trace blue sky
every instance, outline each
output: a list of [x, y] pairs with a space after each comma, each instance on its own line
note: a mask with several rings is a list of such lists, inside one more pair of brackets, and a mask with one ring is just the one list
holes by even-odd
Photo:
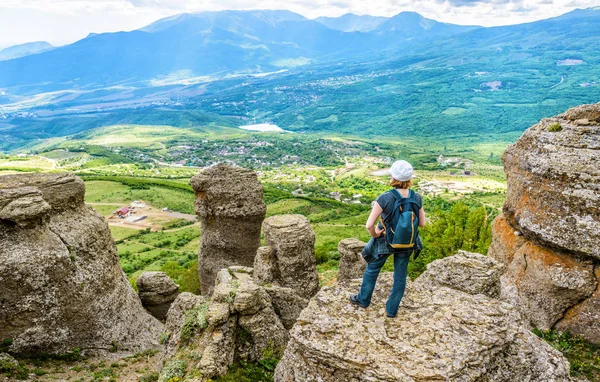
[[360, 14], [391, 16], [403, 11], [416, 11], [427, 17], [440, 21], [461, 24], [493, 26], [527, 22], [556, 16], [578, 8], [600, 6], [600, 0], [378, 0], [293, 0], [289, 1], [273, 0], [0, 0], [0, 48], [26, 42], [44, 40], [56, 45], [67, 44], [83, 38], [90, 33], [98, 33], [137, 29], [158, 19], [180, 13], [208, 10], [239, 9], [287, 9], [311, 18], [322, 16], [338, 16], [349, 12]]

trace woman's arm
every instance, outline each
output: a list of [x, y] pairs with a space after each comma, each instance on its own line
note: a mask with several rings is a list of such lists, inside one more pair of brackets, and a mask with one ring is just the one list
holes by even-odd
[[366, 228], [370, 235], [375, 238], [380, 236], [383, 231], [376, 227], [375, 226], [376, 221], [380, 216], [383, 211], [380, 205], [374, 201], [372, 210], [366, 224]]
[[427, 222], [424, 210], [423, 208], [420, 208], [419, 213], [419, 227], [423, 227], [425, 226]]

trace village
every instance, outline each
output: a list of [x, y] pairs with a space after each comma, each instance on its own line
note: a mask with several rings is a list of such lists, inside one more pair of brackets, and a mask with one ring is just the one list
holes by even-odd
[[[166, 207], [160, 208], [156, 208], [139, 199], [132, 202], [113, 211], [106, 217], [109, 225], [138, 229], [149, 229], [153, 231], [159, 230], [165, 222], [171, 221], [177, 219], [183, 219], [193, 223], [197, 221], [196, 215], [186, 214], [173, 211]], [[87, 203], [92, 206], [99, 205], [102, 203]]]

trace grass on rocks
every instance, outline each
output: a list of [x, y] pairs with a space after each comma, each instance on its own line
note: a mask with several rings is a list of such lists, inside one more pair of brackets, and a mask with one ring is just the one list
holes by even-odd
[[543, 331], [534, 328], [534, 333], [543, 339], [562, 353], [569, 360], [571, 367], [571, 375], [575, 377], [584, 377], [592, 382], [596, 382], [600, 381], [600, 345], [595, 345], [588, 342], [580, 336], [574, 336], [568, 333], [559, 333], [555, 330]]
[[159, 350], [148, 350], [127, 356], [116, 354], [99, 358], [82, 356], [78, 348], [64, 355], [45, 355], [32, 358], [26, 358], [18, 359], [18, 365], [0, 364], [0, 381], [28, 380], [43, 381], [71, 381], [75, 382], [118, 381], [156, 381], [158, 376], [155, 370], [160, 354]]

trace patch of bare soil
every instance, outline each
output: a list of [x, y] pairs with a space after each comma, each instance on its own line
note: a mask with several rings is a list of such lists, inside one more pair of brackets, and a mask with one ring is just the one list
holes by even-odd
[[11, 375], [0, 374], [0, 382], [4, 382], [20, 380], [41, 381], [62, 381], [93, 382], [97, 381], [126, 382], [146, 382], [158, 380], [158, 367], [160, 352], [156, 350], [148, 350], [136, 354], [112, 353], [106, 356], [85, 358], [78, 360], [63, 360], [46, 358], [24, 359], [19, 359], [19, 369]]

